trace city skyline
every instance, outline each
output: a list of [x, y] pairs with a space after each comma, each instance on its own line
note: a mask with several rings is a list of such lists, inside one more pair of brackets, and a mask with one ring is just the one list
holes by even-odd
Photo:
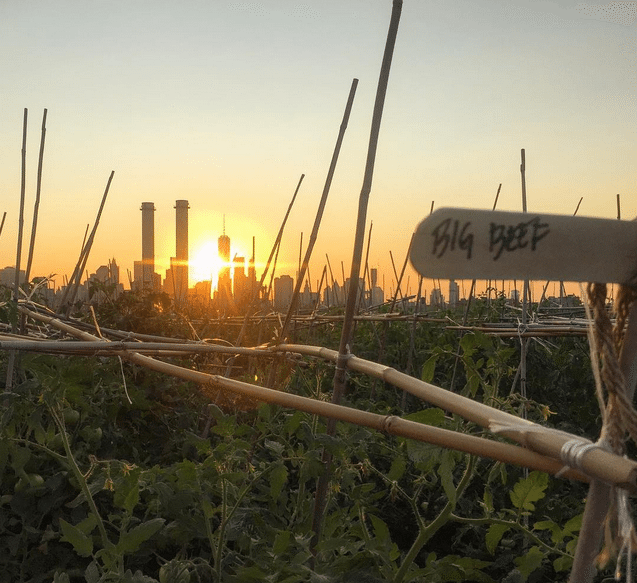
[[[111, 257], [117, 257], [125, 274], [139, 257], [139, 204], [154, 200], [157, 233], [155, 253], [158, 269], [168, 269], [175, 249], [173, 211], [174, 200], [189, 200], [192, 210], [189, 247], [193, 265], [215, 249], [225, 216], [236, 254], [248, 257], [255, 235], [258, 262], [265, 261], [301, 174], [306, 174], [280, 247], [279, 272], [295, 275], [301, 236], [309, 237], [352, 78], [360, 80], [310, 268], [311, 281], [319, 279], [327, 254], [336, 273], [349, 268], [372, 109], [391, 8], [391, 0], [338, 2], [329, 0], [319, 5], [275, 0], [267, 3], [203, 2], [132, 4], [118, 0], [105, 4], [63, 0], [57, 3], [6, 1], [0, 9], [0, 41], [3, 108], [0, 112], [0, 197], [7, 219], [0, 240], [0, 266], [15, 265], [20, 185], [20, 156], [23, 108], [28, 107], [25, 244], [30, 234], [42, 110], [48, 109], [40, 214], [32, 274], [71, 274], [88, 224], [92, 224], [110, 171], [116, 171], [87, 268], [92, 271]], [[500, 183], [499, 210], [520, 210], [520, 149], [525, 148], [529, 211], [572, 214], [583, 196], [579, 215], [615, 217], [615, 195], [621, 194], [623, 219], [637, 215], [635, 180], [637, 109], [637, 31], [634, 2], [584, 4], [574, 1], [434, 0], [404, 4], [386, 100], [368, 214], [373, 226], [369, 263], [384, 276], [386, 289], [394, 278], [390, 250], [400, 272], [412, 232], [434, 205], [491, 208]], [[405, 278], [416, 288], [416, 272], [407, 264]]]

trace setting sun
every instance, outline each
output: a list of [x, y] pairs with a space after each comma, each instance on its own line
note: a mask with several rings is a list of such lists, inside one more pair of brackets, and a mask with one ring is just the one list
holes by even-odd
[[218, 272], [223, 267], [223, 263], [218, 253], [217, 244], [215, 241], [207, 241], [200, 246], [198, 250], [194, 253], [192, 258], [189, 263], [190, 269], [190, 279], [195, 282], [207, 280], [212, 281], [212, 289], [216, 287], [218, 279]]

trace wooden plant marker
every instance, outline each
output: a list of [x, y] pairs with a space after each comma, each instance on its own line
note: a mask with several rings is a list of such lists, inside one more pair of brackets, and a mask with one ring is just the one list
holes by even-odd
[[492, 211], [455, 208], [441, 208], [419, 223], [414, 235], [410, 256], [412, 264], [418, 273], [425, 277], [435, 279], [533, 279], [585, 282], [630, 283], [637, 273], [637, 222], [633, 222], [565, 215]]

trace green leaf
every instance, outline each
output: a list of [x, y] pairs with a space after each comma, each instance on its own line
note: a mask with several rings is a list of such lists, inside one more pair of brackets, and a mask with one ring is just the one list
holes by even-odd
[[556, 572], [565, 571], [570, 571], [572, 567], [573, 563], [573, 557], [567, 556], [561, 556], [553, 561], [553, 566]]
[[576, 533], [580, 531], [583, 517], [583, 513], [577, 515], [565, 523], [563, 530], [564, 535]]
[[61, 518], [60, 519], [60, 525], [63, 535], [60, 541], [68, 542], [72, 545], [79, 556], [86, 557], [91, 556], [93, 549], [93, 542], [92, 537], [86, 534], [79, 528], [70, 524]]
[[442, 453], [440, 464], [438, 468], [438, 475], [440, 476], [442, 485], [446, 495], [452, 507], [455, 507], [456, 499], [456, 489], [453, 480], [453, 470], [456, 464], [454, 452], [446, 450]]
[[87, 583], [98, 583], [100, 576], [99, 570], [96, 562], [94, 559], [88, 566], [85, 571], [85, 579]]
[[525, 581], [531, 573], [540, 567], [544, 558], [544, 553], [536, 546], [532, 546], [526, 554], [521, 557], [516, 558], [515, 562]]
[[135, 468], [126, 475], [124, 477], [122, 481], [118, 483], [115, 489], [114, 502], [117, 506], [124, 509], [131, 515], [139, 500], [139, 476], [141, 472], [140, 468]]
[[275, 455], [279, 456], [283, 455], [284, 446], [281, 442], [265, 439], [264, 443], [265, 447], [271, 450]]
[[389, 530], [385, 522], [376, 516], [370, 513], [369, 517], [372, 523], [375, 535], [379, 542], [391, 542]]
[[479, 375], [474, 372], [470, 372], [468, 375], [467, 382], [465, 386], [465, 393], [470, 395], [471, 397], [475, 397], [480, 384], [480, 379]]
[[562, 541], [564, 536], [561, 529], [559, 525], [554, 522], [549, 520], [541, 521], [537, 522], [532, 526], [536, 530], [549, 530], [551, 533], [551, 538], [554, 544], [558, 544]]
[[482, 505], [486, 511], [486, 512], [490, 514], [494, 511], [493, 499], [493, 495], [491, 491], [488, 487], [485, 487], [483, 496]]
[[460, 346], [462, 349], [465, 356], [471, 356], [475, 351], [476, 343], [477, 345], [476, 339], [476, 335], [473, 333], [468, 333], [463, 335], [460, 341]]
[[291, 532], [289, 531], [281, 531], [276, 534], [273, 546], [273, 552], [275, 555], [279, 555], [286, 551], [290, 544]]
[[545, 495], [545, 491], [548, 485], [548, 474], [537, 471], [532, 471], [526, 479], [522, 478], [515, 485], [513, 489], [510, 493], [511, 500], [514, 506], [520, 510], [533, 511], [535, 508], [534, 502], [542, 499]]
[[490, 525], [485, 538], [487, 549], [489, 553], [493, 555], [500, 541], [504, 535], [509, 529], [509, 525], [494, 523]]
[[405, 416], [404, 418], [408, 420], [428, 425], [437, 426], [442, 426], [445, 422], [445, 414], [442, 409], [434, 407], [430, 407]]
[[164, 526], [165, 519], [161, 518], [156, 518], [145, 522], [135, 527], [129, 531], [121, 533], [117, 546], [117, 551], [122, 554], [128, 554], [137, 551], [141, 544], [150, 538]]
[[282, 490], [283, 486], [287, 479], [288, 472], [286, 467], [282, 463], [278, 463], [273, 469], [270, 473], [270, 496], [275, 500], [278, 498]]
[[406, 467], [406, 463], [405, 459], [401, 456], [395, 458], [392, 462], [390, 469], [387, 475], [388, 479], [392, 481], [397, 481], [404, 475]]
[[434, 377], [435, 370], [438, 354], [433, 354], [423, 365], [421, 375], [421, 380], [427, 383], [431, 383]]

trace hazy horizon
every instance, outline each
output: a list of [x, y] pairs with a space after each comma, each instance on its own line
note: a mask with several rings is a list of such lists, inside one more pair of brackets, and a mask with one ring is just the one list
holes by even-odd
[[[265, 263], [301, 173], [306, 175], [282, 241], [277, 272], [296, 276], [301, 232], [306, 249], [352, 79], [360, 81], [310, 269], [313, 282], [319, 279], [328, 254], [335, 274], [349, 271], [374, 98], [392, 5], [391, 0], [309, 3], [278, 0], [270, 2], [83, 2], [72, 0], [56, 2], [7, 0], [0, 5], [1, 78], [0, 143], [0, 214], [8, 212], [0, 242], [0, 267], [15, 265], [19, 202], [23, 108], [28, 108], [27, 181], [22, 263], [24, 269], [31, 227], [42, 112], [48, 110], [41, 203], [32, 275], [71, 274], [88, 224], [93, 223], [110, 171], [116, 171], [87, 269], [91, 272], [115, 256], [125, 274], [141, 256], [141, 202], [155, 202], [155, 262], [161, 275], [175, 254], [174, 201], [182, 198], [190, 202], [190, 258], [199, 258], [206, 246], [213, 253], [224, 222], [235, 252], [249, 259], [255, 235], [258, 263]], [[520, 149], [525, 148], [528, 209], [532, 212], [572, 214], [581, 198], [580, 216], [616, 217], [616, 193], [621, 193], [623, 219], [637, 215], [635, 179], [637, 112], [637, 2], [583, 3], [572, 1], [441, 0], [417, 3], [406, 0], [403, 7], [385, 105], [368, 216], [373, 223], [370, 263], [388, 283], [394, 278], [389, 250], [400, 273], [412, 232], [433, 205], [491, 209], [500, 182], [499, 210], [521, 210]], [[409, 264], [404, 276], [416, 290], [417, 274]]]

